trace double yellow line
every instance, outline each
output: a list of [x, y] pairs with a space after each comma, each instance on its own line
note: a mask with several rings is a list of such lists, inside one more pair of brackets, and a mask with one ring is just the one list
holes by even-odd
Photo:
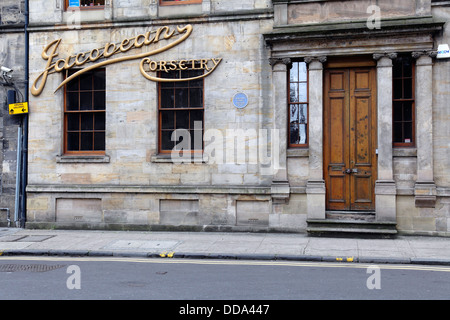
[[[369, 264], [336, 262], [314, 262], [292, 261], [275, 261], [241, 260], [225, 260], [203, 259], [180, 259], [174, 258], [170, 259], [148, 258], [111, 257], [47, 257], [43, 256], [37, 257], [1, 256], [0, 263], [4, 260], [46, 261], [87, 261], [110, 262], [154, 263], [160, 263], [190, 264], [209, 265], [236, 265], [259, 266], [277, 266], [300, 267], [342, 268], [352, 268], [365, 269], [369, 267], [377, 266], [381, 269], [392, 270], [406, 270], [423, 271], [450, 272], [450, 266], [433, 266], [402, 264]], [[160, 256], [169, 258], [173, 257], [174, 252], [162, 252]]]

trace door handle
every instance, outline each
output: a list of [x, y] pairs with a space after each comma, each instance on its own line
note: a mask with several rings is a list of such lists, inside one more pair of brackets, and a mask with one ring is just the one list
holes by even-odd
[[347, 169], [343, 170], [343, 173], [348, 174], [354, 173], [358, 173], [358, 169], [356, 168], [352, 168], [354, 169]]

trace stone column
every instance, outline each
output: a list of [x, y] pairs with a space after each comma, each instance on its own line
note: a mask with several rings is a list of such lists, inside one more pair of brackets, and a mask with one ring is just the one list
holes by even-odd
[[378, 174], [375, 184], [375, 194], [376, 220], [381, 221], [396, 221], [396, 186], [393, 177], [393, 167], [392, 138], [393, 134], [392, 127], [392, 110], [393, 106], [392, 101], [392, 60], [397, 57], [397, 53], [388, 53], [384, 54], [374, 54], [373, 57], [377, 62], [377, 118], [378, 160], [377, 158]]
[[412, 55], [416, 60], [415, 99], [415, 124], [416, 132], [415, 136], [417, 151], [417, 178], [415, 186], [415, 203], [417, 207], [435, 207], [436, 197], [436, 186], [434, 181], [433, 158], [433, 144], [432, 89], [432, 67], [433, 63], [432, 59], [436, 54], [436, 52], [413, 52]]
[[309, 76], [309, 121], [308, 126], [309, 148], [309, 177], [306, 188], [307, 198], [307, 219], [325, 219], [325, 211], [326, 193], [325, 182], [323, 176], [323, 63], [327, 60], [324, 55], [319, 57], [307, 57], [303, 60], [308, 64]]
[[269, 61], [272, 67], [273, 106], [273, 114], [274, 128], [278, 135], [277, 139], [272, 138], [272, 143], [279, 143], [279, 166], [274, 169], [271, 188], [272, 200], [273, 203], [283, 203], [288, 201], [290, 192], [289, 184], [287, 176], [287, 120], [287, 99], [288, 95], [287, 88], [287, 76], [288, 66], [291, 62], [291, 59], [287, 58], [271, 58]]

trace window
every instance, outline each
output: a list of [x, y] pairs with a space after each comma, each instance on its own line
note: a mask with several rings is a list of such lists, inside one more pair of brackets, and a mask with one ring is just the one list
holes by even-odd
[[160, 0], [160, 5], [173, 5], [190, 4], [197, 4], [202, 3], [202, 0]]
[[308, 135], [307, 137], [308, 130], [307, 126], [308, 120], [308, 72], [305, 62], [293, 62], [289, 71], [288, 85], [289, 95], [288, 99], [289, 125], [289, 131], [288, 135], [289, 147], [306, 147], [308, 143]]
[[[65, 89], [64, 128], [64, 150], [65, 154], [104, 154], [105, 148], [105, 97], [106, 93], [105, 84], [105, 69], [97, 69], [83, 74], [66, 84]], [[68, 76], [69, 76], [79, 70], [68, 70]]]
[[393, 63], [393, 145], [399, 147], [410, 147], [415, 145], [415, 131], [414, 129], [415, 125], [414, 86], [414, 66], [411, 57], [405, 56], [399, 56]]
[[102, 9], [104, 8], [105, 0], [65, 0], [65, 7], [67, 10], [70, 6], [71, 8], [76, 7], [82, 9], [80, 10], [87, 9]]
[[[199, 151], [203, 150], [203, 140], [204, 98], [204, 81], [202, 77], [201, 79], [176, 82], [159, 82], [159, 152], [164, 153], [168, 153], [175, 149], [176, 145], [182, 142], [183, 137], [176, 141], [172, 141], [172, 134], [177, 129], [186, 129], [190, 136], [190, 151]], [[203, 74], [204, 70], [189, 69], [185, 70], [174, 70], [166, 72], [161, 71], [159, 75], [161, 78], [178, 79], [192, 78]], [[187, 143], [183, 149], [186, 150]]]

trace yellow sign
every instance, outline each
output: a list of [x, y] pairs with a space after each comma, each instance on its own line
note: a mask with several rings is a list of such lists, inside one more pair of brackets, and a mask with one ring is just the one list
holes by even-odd
[[9, 104], [9, 114], [11, 115], [28, 113], [28, 103], [26, 102], [22, 102], [24, 103], [19, 103]]

